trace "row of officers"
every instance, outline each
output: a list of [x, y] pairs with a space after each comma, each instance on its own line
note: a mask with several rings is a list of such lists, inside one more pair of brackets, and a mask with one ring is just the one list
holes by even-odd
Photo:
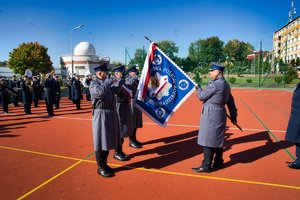
[[[25, 74], [23, 77], [17, 78], [14, 74], [11, 79], [12, 80], [8, 80], [4, 77], [0, 77], [0, 102], [2, 105], [3, 113], [9, 113], [9, 104], [12, 103], [15, 107], [19, 107], [21, 102], [24, 107], [24, 111], [26, 115], [32, 115], [31, 109], [32, 103], [34, 107], [39, 107], [39, 101], [45, 98], [46, 108], [47, 112], [49, 116], [54, 116], [53, 108], [59, 109], [60, 105], [61, 93], [61, 87], [58, 75], [51, 73], [45, 75], [45, 80], [41, 80], [38, 76], [29, 77]], [[87, 100], [90, 101], [90, 97], [89, 93], [88, 86], [91, 80], [91, 78], [86, 77], [84, 80], [84, 84], [80, 81], [80, 77], [76, 75], [74, 77], [68, 80], [67, 84], [69, 91], [69, 99], [76, 105], [76, 109], [79, 110], [81, 109], [80, 103], [83, 98], [82, 91], [83, 93], [83, 86], [86, 86]], [[85, 83], [89, 82], [88, 84]]]
[[114, 153], [113, 158], [120, 161], [126, 161], [130, 159], [130, 157], [124, 153], [123, 148], [124, 138], [129, 137], [129, 146], [135, 148], [142, 148], [142, 144], [136, 138], [137, 129], [143, 127], [142, 118], [142, 112], [134, 106], [135, 102], [135, 95], [139, 82], [138, 71], [135, 65], [127, 69], [127, 77], [123, 76], [125, 70], [125, 66], [120, 66], [114, 67], [112, 77], [108, 72], [108, 62], [94, 68], [96, 77], [89, 86], [92, 103], [92, 124], [94, 147], [96, 160], [98, 165], [97, 172], [100, 175], [104, 177], [110, 177], [114, 176], [113, 169], [108, 166], [107, 161], [109, 150], [114, 149]]

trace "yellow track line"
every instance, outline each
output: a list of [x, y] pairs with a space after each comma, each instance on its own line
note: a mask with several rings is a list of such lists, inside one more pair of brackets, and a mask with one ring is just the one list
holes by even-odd
[[[300, 186], [295, 186], [279, 184], [270, 183], [264, 182], [252, 181], [237, 179], [225, 178], [219, 177], [207, 176], [195, 174], [191, 174], [175, 172], [161, 170], [151, 169], [139, 168], [128, 166], [124, 166], [116, 164], [111, 164], [109, 163], [110, 166], [118, 167], [122, 167], [130, 169], [134, 169], [143, 171], [159, 173], [182, 176], [198, 178], [216, 180], [222, 181], [226, 181], [240, 183], [269, 186], [276, 187], [295, 189], [300, 190]], [[68, 159], [73, 160], [77, 160], [78, 162], [73, 165], [57, 175], [40, 185], [38, 188], [33, 189], [31, 193], [35, 191], [39, 188], [45, 185], [59, 176], [74, 167], [82, 162], [86, 162], [95, 163], [95, 161], [87, 160], [85, 159], [87, 158], [93, 154], [92, 152], [90, 155], [83, 159], [73, 158], [72, 157], [60, 156], [57, 155], [44, 153], [32, 151], [20, 149], [8, 147], [0, 146], [0, 148], [19, 151], [41, 155], [54, 157]]]

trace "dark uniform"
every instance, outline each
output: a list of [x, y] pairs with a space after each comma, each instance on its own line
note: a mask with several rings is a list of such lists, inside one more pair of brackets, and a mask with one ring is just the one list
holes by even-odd
[[53, 79], [55, 91], [54, 106], [57, 110], [59, 107], [59, 105], [61, 97], [61, 89], [60, 84], [58, 80], [58, 76], [56, 74], [54, 81]]
[[300, 169], [300, 83], [298, 83], [296, 88], [293, 94], [292, 101], [291, 112], [286, 133], [286, 135], [285, 139], [290, 141], [294, 143], [296, 147], [296, 160], [292, 162], [288, 162], [288, 167], [295, 169]]
[[49, 116], [54, 116], [53, 107], [55, 95], [55, 87], [52, 75], [51, 74], [47, 74], [46, 79], [44, 84], [45, 96], [45, 100], [47, 112]]
[[85, 87], [86, 93], [86, 99], [87, 101], [91, 101], [91, 97], [89, 89], [89, 86], [92, 80], [91, 75], [86, 76], [83, 80], [83, 86]]
[[133, 118], [133, 132], [132, 136], [129, 137], [130, 141], [129, 146], [133, 147], [134, 148], [141, 148], [142, 146], [142, 144], [137, 140], [136, 136], [137, 128], [142, 128], [143, 124], [142, 113], [139, 109], [134, 106], [135, 102], [135, 96], [139, 82], [139, 78], [137, 75], [138, 71], [136, 67], [136, 65], [134, 65], [134, 66], [128, 69], [127, 72], [129, 75], [126, 77], [125, 82], [129, 89], [132, 90], [133, 94], [132, 98], [130, 100], [131, 110]]
[[1, 78], [0, 81], [0, 95], [3, 111], [6, 115], [8, 112], [8, 104], [10, 103], [9, 99], [9, 95], [8, 88], [6, 84], [6, 80], [3, 78]]
[[40, 82], [36, 79], [38, 78], [34, 76], [33, 79], [32, 88], [32, 92], [33, 96], [31, 97], [33, 97], [34, 107], [38, 107], [38, 102], [40, 98], [39, 96], [40, 94]]
[[[224, 78], [222, 73], [220, 74], [214, 79], [210, 81], [204, 89], [200, 87], [198, 88], [197, 93], [199, 100], [204, 102], [200, 121], [200, 127], [198, 135], [198, 144], [203, 147], [204, 159], [201, 166], [197, 168], [193, 168], [194, 171], [199, 172], [210, 172], [212, 166], [215, 168], [223, 168], [223, 150], [224, 138], [226, 126], [226, 112], [225, 105], [227, 104], [232, 120], [232, 121], [236, 122], [237, 114], [237, 110], [231, 92], [229, 85]], [[210, 71], [217, 70], [223, 73], [224, 67], [214, 62], [211, 67]], [[214, 163], [212, 163], [214, 157]]]
[[76, 104], [76, 109], [79, 110], [81, 109], [80, 104], [82, 96], [81, 83], [79, 79], [79, 75], [78, 74], [72, 84], [72, 99], [74, 104]]
[[[112, 90], [111, 86], [113, 82], [112, 80], [105, 77], [100, 79], [97, 74], [97, 76], [90, 84], [89, 88], [91, 95], [92, 105], [92, 124], [94, 147], [96, 159], [98, 166], [98, 174], [106, 177], [110, 177], [114, 175], [113, 171], [107, 164], [107, 159], [110, 149], [117, 149], [120, 139], [120, 134], [118, 117], [116, 109], [116, 98]], [[94, 69], [96, 74], [100, 72], [101, 73], [107, 73], [107, 62]]]
[[31, 111], [32, 97], [32, 93], [31, 89], [32, 85], [31, 86], [32, 82], [29, 80], [27, 75], [25, 75], [24, 78], [20, 83], [22, 94], [22, 98], [24, 106], [24, 111], [26, 115], [30, 115], [32, 114]]
[[114, 80], [114, 84], [112, 85], [113, 89], [114, 92], [117, 98], [117, 102], [116, 106], [118, 114], [120, 131], [121, 142], [117, 150], [114, 155], [114, 159], [121, 160], [119, 161], [124, 161], [129, 160], [129, 156], [124, 153], [122, 149], [122, 145], [125, 137], [129, 137], [132, 136], [133, 132], [133, 119], [130, 102], [131, 98], [126, 91], [125, 79], [122, 77], [118, 78], [116, 77], [116, 73], [123, 73], [125, 66], [121, 66], [113, 69], [115, 74], [112, 78]]
[[[17, 84], [17, 80], [15, 75], [13, 75], [12, 80], [9, 81], [9, 86], [10, 90], [17, 92], [18, 91], [17, 88], [18, 88]], [[18, 103], [19, 99], [18, 95], [13, 95], [12, 97], [14, 106], [16, 107], [19, 106]]]

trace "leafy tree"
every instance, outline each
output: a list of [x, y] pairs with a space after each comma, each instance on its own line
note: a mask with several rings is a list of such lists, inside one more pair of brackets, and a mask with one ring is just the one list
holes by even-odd
[[250, 61], [246, 59], [247, 55], [251, 54], [254, 50], [254, 47], [249, 43], [248, 43], [235, 39], [228, 41], [224, 48], [224, 53], [228, 56], [230, 60], [234, 62], [245, 63], [249, 64]]
[[131, 66], [135, 65], [133, 64], [137, 64], [139, 65], [139, 69], [141, 70], [144, 64], [146, 56], [146, 52], [142, 49], [136, 49], [134, 56], [135, 57], [131, 60], [130, 61], [128, 65]]
[[31, 42], [29, 43], [23, 43], [18, 47], [13, 49], [13, 51], [9, 53], [9, 57], [8, 64], [9, 68], [13, 69], [13, 72], [19, 74], [24, 74], [26, 69], [30, 69], [31, 70], [33, 74], [44, 73], [42, 74], [49, 73], [53, 68], [52, 63], [48, 54], [47, 55], [48, 48], [42, 45], [37, 42]]
[[177, 54], [179, 49], [176, 45], [176, 43], [172, 41], [166, 40], [158, 42], [157, 43], [158, 46], [170, 59], [175, 60], [176, 56], [174, 55]]
[[199, 63], [206, 63], [208, 64], [213, 61], [215, 62], [219, 62], [224, 61], [223, 47], [224, 43], [224, 42], [219, 39], [218, 37], [214, 36], [206, 39], [200, 39], [190, 44], [189, 49], [188, 48], [189, 53], [188, 57], [194, 62]]

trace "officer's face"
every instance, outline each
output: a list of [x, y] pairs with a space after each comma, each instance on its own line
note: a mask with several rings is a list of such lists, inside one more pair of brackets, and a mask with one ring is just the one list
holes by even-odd
[[97, 73], [96, 71], [96, 76], [100, 79], [102, 80], [106, 79], [107, 75], [107, 72], [105, 71], [98, 71]]
[[133, 71], [128, 74], [131, 76], [135, 76], [137, 74], [135, 73], [137, 72]]
[[117, 78], [121, 78], [122, 76], [122, 72], [114, 72], [114, 74]]
[[209, 74], [212, 79], [216, 79], [221, 72], [218, 70], [213, 70], [209, 72]]

